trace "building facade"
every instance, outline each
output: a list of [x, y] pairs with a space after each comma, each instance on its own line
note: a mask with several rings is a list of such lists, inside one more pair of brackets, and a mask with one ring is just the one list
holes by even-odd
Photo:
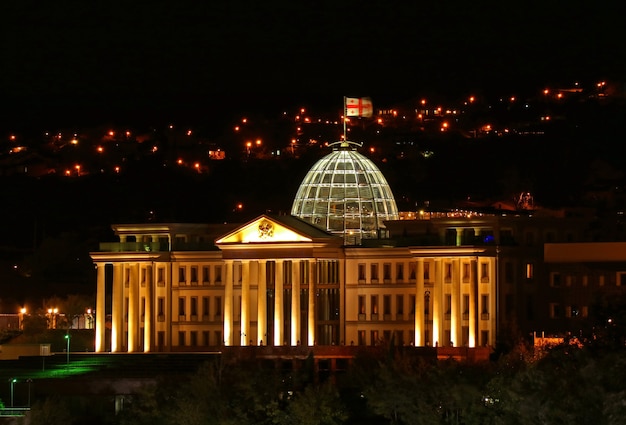
[[494, 344], [496, 331], [496, 251], [490, 247], [362, 247], [343, 246], [341, 238], [325, 232], [296, 217], [263, 215], [216, 238], [213, 249], [198, 250], [198, 246], [210, 237], [209, 229], [200, 225], [117, 225], [113, 227], [120, 238], [120, 243], [102, 244], [100, 251], [91, 254], [97, 268], [96, 351], [133, 352], [201, 350], [219, 346], [270, 345], [274, 346], [321, 345], [376, 345], [393, 340], [398, 344], [423, 346], [460, 345], [471, 347]]

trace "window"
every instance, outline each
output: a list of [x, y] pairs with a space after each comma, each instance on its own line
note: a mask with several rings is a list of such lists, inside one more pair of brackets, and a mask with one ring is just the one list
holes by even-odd
[[184, 316], [186, 315], [185, 311], [185, 307], [186, 303], [185, 297], [179, 297], [178, 302], [178, 312], [179, 316], [183, 318], [184, 321]]
[[364, 330], [360, 330], [358, 333], [358, 340], [357, 342], [359, 346], [366, 345], [366, 331]]
[[489, 264], [487, 263], [481, 263], [481, 282], [488, 282], [489, 280]]
[[391, 264], [389, 263], [384, 263], [383, 266], [383, 278], [385, 283], [389, 283], [391, 280]]
[[448, 262], [447, 261], [444, 265], [445, 270], [444, 279], [445, 283], [451, 283], [452, 281], [452, 263]]
[[164, 286], [165, 284], [164, 275], [165, 277], [165, 270], [163, 267], [159, 267], [157, 270], [157, 285], [160, 286]]
[[414, 262], [410, 262], [409, 265], [409, 278], [411, 281], [415, 281], [416, 280], [416, 276], [417, 264]]
[[403, 282], [404, 278], [404, 264], [400, 263], [399, 262], [396, 266], [396, 280], [399, 282]]
[[409, 308], [410, 316], [413, 317], [415, 316], [416, 296], [415, 295], [409, 295]]
[[216, 267], [215, 265], [215, 284], [221, 284], [222, 278], [222, 267], [221, 265], [217, 265]]
[[561, 285], [561, 274], [558, 272], [554, 272], [550, 273], [550, 286], [555, 287], [560, 287]]
[[487, 346], [489, 343], [489, 331], [485, 330], [482, 330], [481, 333], [481, 345], [483, 346]]
[[557, 318], [561, 317], [560, 305], [557, 303], [550, 303], [549, 307], [550, 309], [550, 318]]
[[371, 298], [371, 304], [372, 320], [378, 320], [378, 296], [376, 295], [372, 295]]
[[370, 333], [371, 340], [370, 343], [372, 345], [378, 345], [380, 341], [379, 340], [379, 332], [376, 330], [372, 330]]
[[198, 298], [196, 297], [191, 297], [190, 302], [190, 313], [192, 317], [197, 317], [198, 311]]
[[219, 320], [220, 318], [221, 320], [222, 312], [222, 300], [221, 296], [216, 296], [215, 299], [215, 318]]
[[198, 345], [197, 335], [197, 331], [191, 331], [190, 334], [190, 346], [195, 347]]
[[378, 281], [378, 265], [377, 263], [373, 263], [370, 267], [371, 271], [371, 282], [373, 283], [377, 283]]
[[178, 334], [178, 340], [179, 338], [178, 345], [181, 346], [185, 346], [186, 343], [185, 338], [185, 332], [183, 331], [179, 331]]
[[446, 229], [445, 234], [445, 245], [450, 246], [456, 246], [457, 244], [457, 233], [456, 229]]
[[451, 294], [445, 294], [445, 300], [444, 298], [445, 306], [445, 319], [449, 320], [451, 317], [452, 308], [451, 301], [452, 303], [452, 298]]
[[489, 319], [489, 295], [485, 294], [481, 295], [481, 317], [484, 321]]
[[203, 266], [202, 269], [202, 279], [203, 285], [208, 285], [210, 282], [210, 270], [209, 266]]
[[430, 281], [430, 263], [425, 261], [423, 264], [424, 270], [424, 276], [423, 274], [424, 281]]
[[463, 283], [468, 283], [470, 282], [470, 278], [471, 272], [470, 273], [471, 267], [470, 263], [462, 263], [462, 271], [463, 269], [462, 279]]
[[366, 299], [365, 295], [359, 295], [358, 300], [358, 310], [359, 320], [365, 320], [366, 310]]
[[147, 272], [146, 268], [141, 268], [141, 286], [145, 286], [146, 282]]
[[144, 321], [145, 319], [145, 315], [146, 301], [145, 297], [141, 297], [140, 310], [141, 319], [139, 320]]
[[196, 266], [192, 266], [190, 270], [191, 278], [191, 284], [193, 285], [197, 285], [198, 279], [198, 267]]
[[532, 280], [534, 277], [534, 267], [532, 263], [526, 263], [525, 270], [525, 276], [527, 280]]
[[223, 345], [224, 342], [222, 338], [222, 332], [218, 330], [219, 331], [214, 331], [215, 339], [217, 345]]
[[475, 230], [471, 228], [469, 229], [463, 229], [463, 236], [462, 245], [473, 245], [475, 242]]
[[383, 314], [386, 320], [389, 320], [391, 313], [391, 296], [389, 295], [384, 295], [383, 298]]
[[210, 344], [210, 336], [209, 331], [205, 331], [207, 330], [203, 331], [202, 332], [202, 345], [205, 346], [209, 346]]
[[204, 296], [203, 298], [202, 296], [202, 315], [205, 320], [209, 317], [209, 313], [210, 299], [208, 296]]
[[358, 264], [358, 277], [359, 283], [361, 283], [365, 282], [366, 278], [366, 265], [361, 263], [362, 264]]
[[184, 285], [186, 281], [186, 277], [185, 272], [186, 271], [184, 266], [182, 266], [178, 268], [178, 277], [179, 285]]
[[163, 297], [158, 297], [157, 302], [157, 314], [159, 322], [164, 320], [165, 306], [165, 298]]
[[404, 299], [403, 295], [396, 295], [396, 313], [399, 319], [402, 319], [404, 308]]
[[618, 272], [616, 283], [617, 286], [626, 286], [626, 272]]

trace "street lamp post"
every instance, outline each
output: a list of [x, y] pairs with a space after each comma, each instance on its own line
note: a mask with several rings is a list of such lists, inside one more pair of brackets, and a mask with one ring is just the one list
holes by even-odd
[[12, 378], [8, 381], [10, 381], [11, 399], [11, 407], [15, 406], [14, 405], [14, 385], [17, 381], [17, 379], [16, 378]]
[[65, 338], [67, 342], [66, 355], [67, 353], [67, 367], [69, 368], [70, 349], [70, 339], [69, 328], [65, 336]]
[[28, 378], [26, 382], [28, 383], [28, 407], [32, 406], [31, 405], [31, 387], [32, 379], [30, 378]]

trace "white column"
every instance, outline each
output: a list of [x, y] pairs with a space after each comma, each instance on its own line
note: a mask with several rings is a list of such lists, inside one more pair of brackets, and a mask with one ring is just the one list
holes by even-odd
[[234, 265], [232, 260], [225, 260], [225, 268], [224, 277], [225, 281], [224, 304], [224, 343], [227, 347], [233, 345], [234, 314], [233, 309], [233, 295], [234, 291], [233, 284], [233, 267]]
[[153, 265], [148, 265], [146, 268], [145, 297], [144, 331], [143, 342], [143, 352], [151, 352], [152, 339], [153, 309], [153, 282], [155, 281], [154, 276], [155, 271]]
[[496, 331], [498, 294], [497, 290], [498, 284], [497, 280], [498, 276], [497, 269], [497, 263], [495, 258], [490, 258], [490, 269], [489, 292], [489, 339], [488, 344], [494, 347], [495, 343]]
[[443, 279], [442, 260], [438, 257], [435, 261], [435, 281], [433, 291], [431, 295], [433, 302], [433, 312], [432, 310], [433, 318], [433, 346], [441, 345], [442, 341], [442, 332], [443, 328], [442, 315], [442, 304], [441, 299], [443, 295]]
[[242, 277], [241, 281], [242, 287], [241, 316], [240, 321], [241, 335], [240, 346], [248, 346], [248, 338], [251, 336], [250, 331], [249, 320], [250, 308], [249, 310], [250, 302], [250, 261], [245, 259], [242, 263]]
[[315, 260], [309, 260], [309, 271], [308, 275], [309, 281], [308, 308], [308, 345], [311, 346], [315, 345], [315, 328], [316, 324], [315, 319], [315, 287], [316, 289], [315, 280]]
[[133, 352], [137, 350], [138, 336], [139, 332], [139, 314], [138, 310], [139, 304], [139, 266], [138, 262], [128, 266], [130, 270], [129, 289], [128, 316], [128, 352]]
[[478, 262], [475, 256], [471, 261], [470, 271], [469, 304], [469, 319], [468, 323], [469, 327], [469, 338], [468, 343], [469, 347], [476, 347], [477, 319], [477, 310], [478, 312], [477, 304], [478, 300], [477, 298], [478, 276]]
[[122, 336], [124, 331], [123, 326], [123, 309], [124, 305], [123, 294], [123, 266], [120, 262], [113, 265], [113, 277], [112, 300], [112, 317], [111, 340], [111, 352], [119, 352], [122, 347]]
[[426, 328], [424, 321], [424, 259], [420, 257], [417, 261], [416, 280], [416, 292], [414, 310], [414, 342], [415, 346], [424, 346], [424, 332]]
[[96, 309], [95, 313], [96, 317], [95, 346], [95, 352], [101, 352], [105, 351], [105, 335], [106, 325], [105, 321], [106, 317], [105, 306], [106, 293], [105, 278], [105, 263], [96, 263], [97, 271], [97, 290]]
[[292, 288], [291, 311], [291, 345], [293, 346], [297, 345], [298, 341], [301, 341], [300, 328], [301, 328], [300, 323], [300, 280], [299, 282], [300, 275], [299, 270], [300, 272], [301, 263], [300, 261], [292, 260]]
[[271, 344], [267, 339], [267, 302], [266, 269], [266, 260], [258, 260], [258, 284], [257, 311], [258, 345]]
[[450, 337], [451, 342], [456, 346], [460, 345], [461, 340], [460, 335], [460, 330], [459, 328], [461, 323], [460, 310], [460, 258], [455, 258], [452, 263], [453, 265], [451, 296]]
[[274, 311], [274, 346], [278, 346], [282, 345], [284, 340], [283, 331], [284, 320], [283, 315], [283, 260], [275, 260], [275, 266], [274, 299], [275, 300]]

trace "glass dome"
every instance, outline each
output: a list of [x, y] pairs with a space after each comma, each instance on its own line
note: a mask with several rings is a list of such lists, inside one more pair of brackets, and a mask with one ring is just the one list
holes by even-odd
[[307, 173], [300, 186], [293, 203], [291, 214], [311, 223], [331, 233], [342, 236], [346, 245], [359, 245], [362, 239], [371, 239], [378, 238], [380, 234], [379, 230], [384, 228], [383, 220], [398, 220], [397, 206], [390, 187], [378, 167], [368, 158], [357, 152], [355, 148], [343, 142], [340, 147], [318, 161]]

